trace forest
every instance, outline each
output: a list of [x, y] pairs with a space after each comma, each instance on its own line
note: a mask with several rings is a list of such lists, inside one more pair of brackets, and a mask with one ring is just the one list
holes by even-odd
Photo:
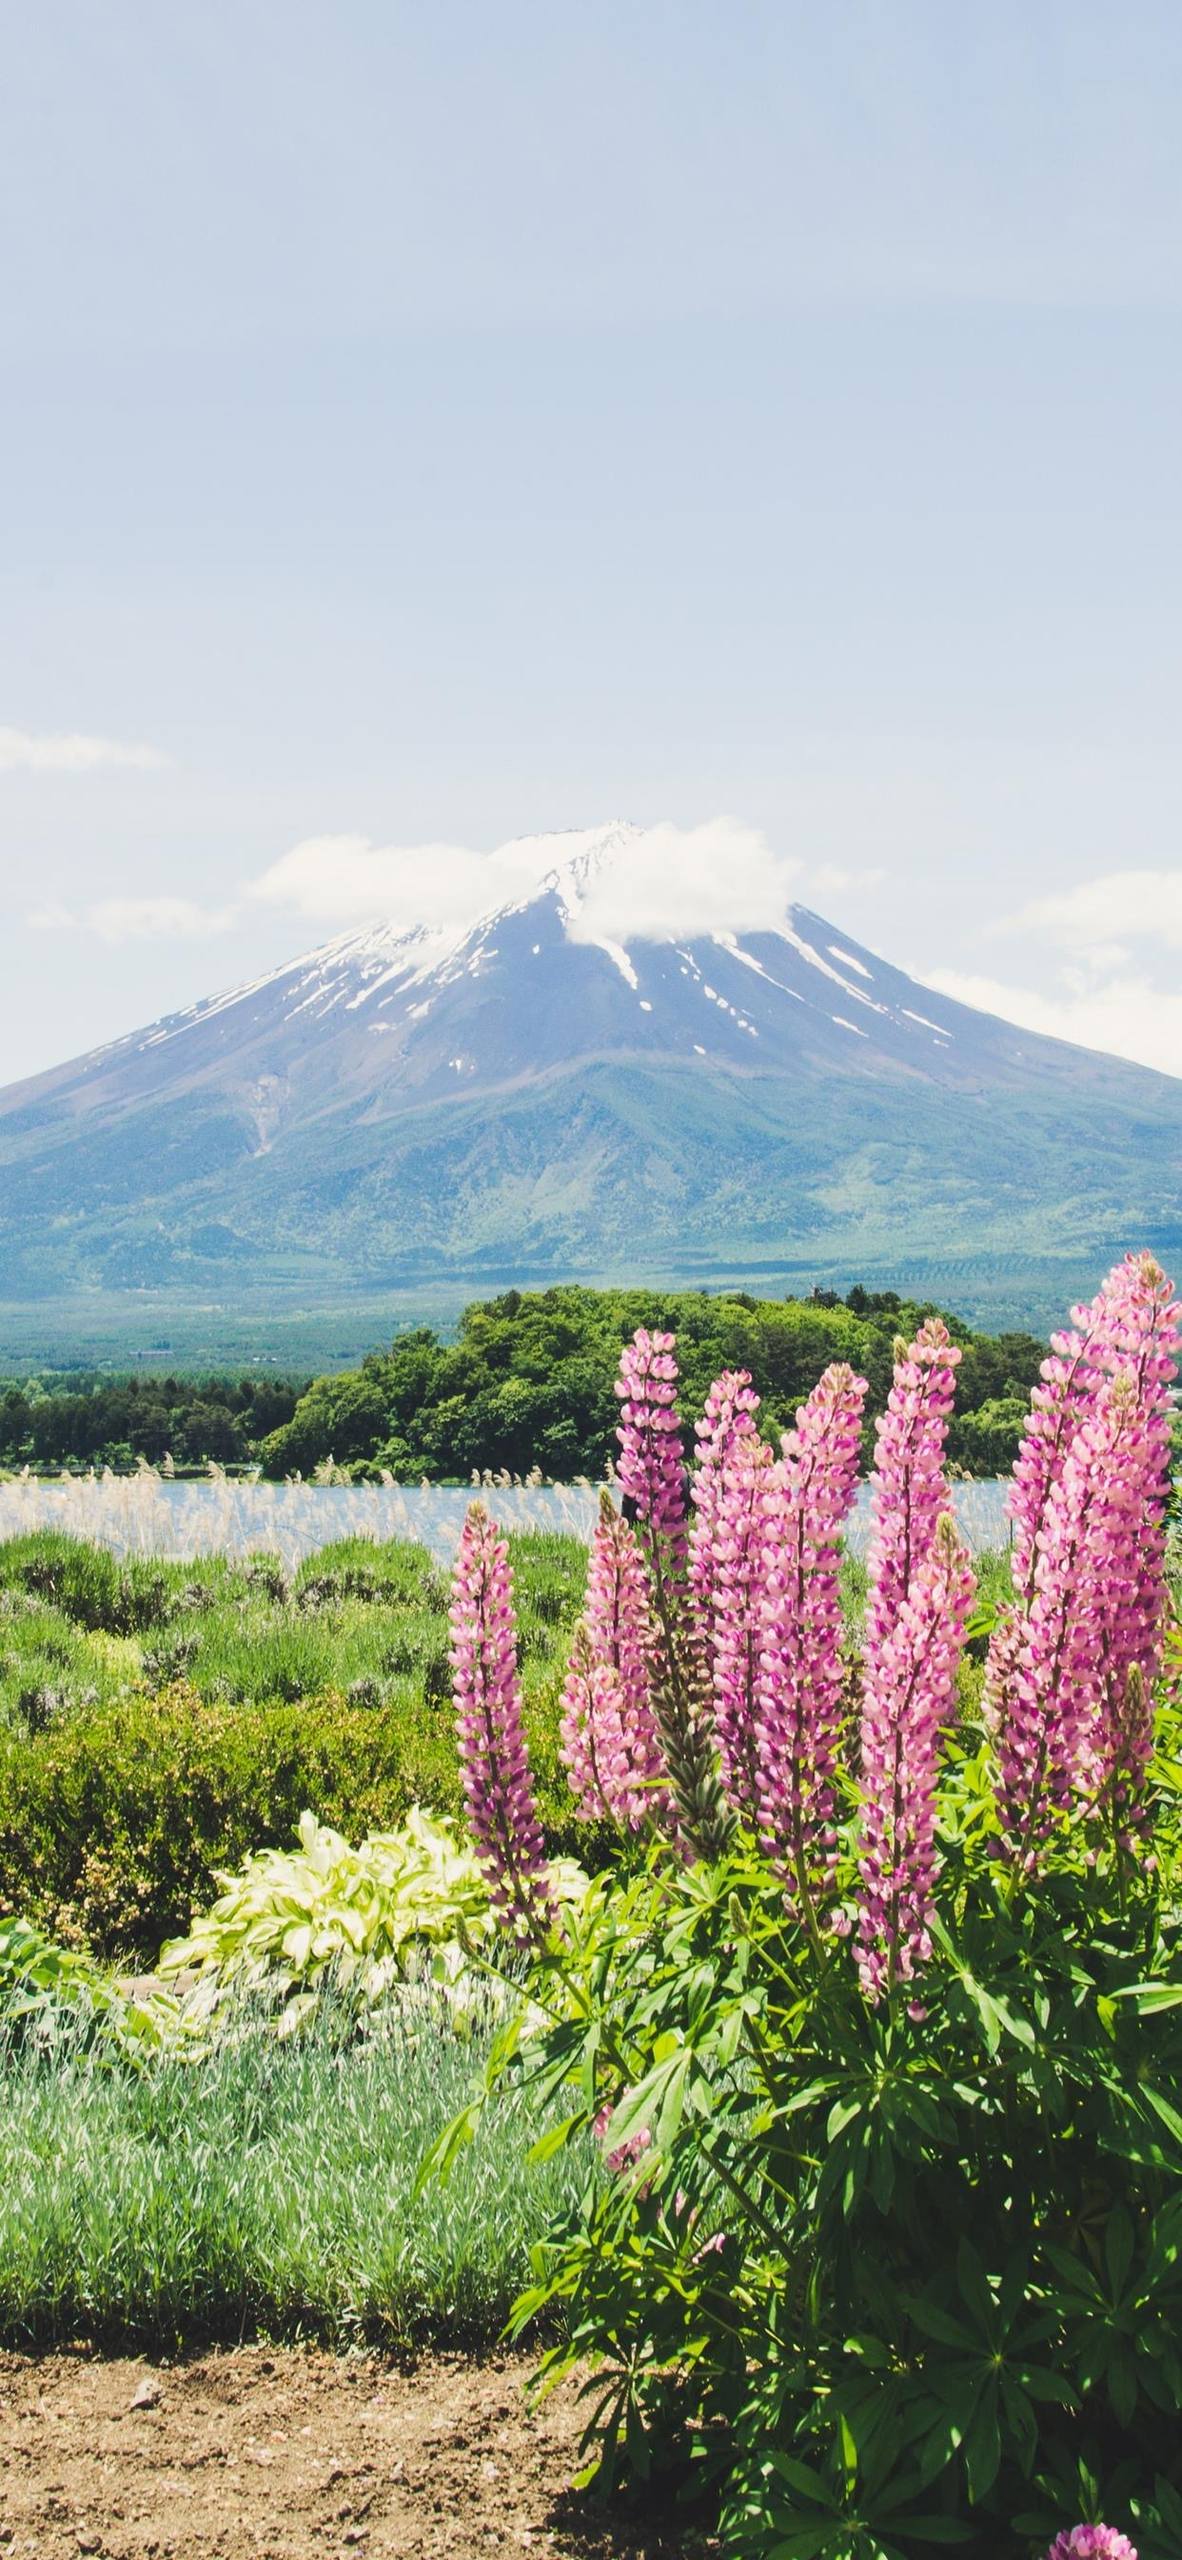
[[[681, 1342], [688, 1401], [699, 1410], [710, 1380], [724, 1367], [745, 1367], [762, 1395], [767, 1428], [781, 1431], [831, 1360], [847, 1360], [868, 1380], [867, 1445], [889, 1389], [895, 1340], [937, 1310], [855, 1285], [844, 1300], [828, 1290], [800, 1300], [655, 1289], [593, 1289], [572, 1285], [535, 1292], [510, 1291], [464, 1309], [452, 1341], [423, 1326], [366, 1355], [359, 1367], [303, 1382], [266, 1375], [238, 1377], [71, 1376], [0, 1386], [0, 1467], [46, 1469], [171, 1463], [178, 1468], [261, 1466], [267, 1477], [306, 1476], [331, 1462], [359, 1482], [386, 1472], [400, 1481], [462, 1481], [487, 1470], [562, 1480], [602, 1474], [616, 1441], [614, 1378], [621, 1346], [639, 1324], [675, 1331]], [[974, 1476], [1002, 1473], [1012, 1462], [1029, 1396], [1047, 1346], [1031, 1333], [982, 1334], [950, 1315], [945, 1318], [962, 1354], [948, 1460]]]

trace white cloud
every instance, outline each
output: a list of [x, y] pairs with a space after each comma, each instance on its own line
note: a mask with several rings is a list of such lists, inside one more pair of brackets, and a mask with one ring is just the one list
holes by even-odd
[[79, 930], [90, 932], [111, 945], [134, 940], [192, 939], [216, 935], [231, 928], [239, 913], [235, 907], [205, 908], [188, 899], [169, 896], [119, 898], [96, 902], [76, 911], [55, 903], [31, 911], [27, 920], [31, 927], [46, 931]]
[[761, 831], [731, 817], [720, 817], [688, 829], [664, 822], [636, 830], [593, 880], [571, 929], [574, 939], [628, 941], [635, 938], [687, 937], [721, 931], [774, 930], [782, 921], [804, 867], [798, 860], [775, 853]]
[[872, 891], [882, 887], [890, 875], [883, 866], [875, 866], [852, 869], [840, 864], [825, 862], [809, 868], [809, 896], [821, 899], [861, 891]]
[[925, 973], [924, 983], [959, 1002], [999, 1016], [1029, 1030], [1122, 1057], [1182, 1078], [1182, 1004], [1176, 994], [1158, 989], [1141, 976], [1124, 974], [1097, 984], [1064, 985], [1060, 992], [1042, 993], [983, 976], [936, 969]]
[[606, 846], [605, 864], [586, 890], [571, 928], [576, 938], [625, 940], [651, 935], [770, 929], [780, 922], [801, 875], [800, 862], [774, 853], [760, 830], [724, 816], [689, 829], [662, 822], [644, 828], [615, 825], [514, 839], [487, 853], [449, 842], [384, 847], [356, 834], [304, 839], [248, 886], [248, 897], [289, 908], [316, 924], [345, 926], [378, 918], [396, 925], [460, 928], [497, 906], [527, 896], [547, 872], [601, 842]]
[[128, 742], [79, 733], [36, 734], [0, 725], [0, 771], [79, 773], [103, 769], [158, 770], [168, 761], [160, 751], [142, 743]]
[[[1033, 900], [986, 928], [995, 938], [1022, 939], [1028, 959], [1050, 968], [1051, 985], [1036, 990], [980, 975], [941, 970], [928, 972], [927, 982], [940, 991], [1037, 1031], [1125, 1057], [1182, 1078], [1182, 1002], [1175, 985], [1155, 984], [1154, 965], [1161, 953], [1182, 950], [1182, 869], [1143, 869], [1104, 873]], [[1177, 968], [1172, 962], [1166, 973], [1176, 982]]]
[[399, 925], [462, 926], [488, 908], [517, 895], [535, 882], [546, 865], [512, 845], [487, 854], [446, 842], [393, 846], [376, 845], [363, 836], [350, 834], [303, 839], [246, 888], [248, 897], [293, 910], [314, 923], [342, 926], [379, 919]]
[[1078, 954], [1094, 954], [1104, 966], [1123, 955], [1128, 942], [1146, 939], [1172, 949], [1182, 949], [1182, 869], [1142, 869], [1106, 874], [1078, 884], [1070, 890], [1031, 901], [996, 929], [1007, 934], [1047, 935], [1062, 948]]

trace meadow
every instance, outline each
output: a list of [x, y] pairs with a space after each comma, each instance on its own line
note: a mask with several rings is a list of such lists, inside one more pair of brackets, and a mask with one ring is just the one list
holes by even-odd
[[589, 2447], [600, 2486], [688, 2485], [746, 2560], [916, 2560], [934, 2542], [982, 2560], [1172, 2559], [1182, 2527], [1182, 2461], [1162, 2425], [1182, 2397], [1182, 1676], [1174, 1380], [1180, 1312], [1152, 1261], [1131, 1256], [1051, 1351], [1021, 1439], [1005, 1548], [970, 1553], [943, 1466], [961, 1349], [935, 1316], [899, 1347], [877, 1430], [866, 1550], [848, 1538], [865, 1446], [866, 1379], [831, 1361], [781, 1443], [742, 1372], [710, 1388], [688, 1479], [673, 1337], [639, 1327], [621, 1362], [619, 1473], [586, 1541], [551, 1528], [501, 1533], [496, 1486], [469, 1505], [450, 1575], [423, 1544], [348, 1536], [298, 1560], [257, 1552], [165, 1558], [34, 1526], [0, 1544], [0, 2065], [9, 2173], [0, 2212], [0, 2341], [42, 2347], [77, 2338], [162, 2352], [228, 2334], [482, 2348], [505, 2328], [531, 2341], [548, 2376], [591, 2375]]
[[[212, 1891], [215, 1873], [263, 1846], [290, 1844], [306, 1806], [351, 1837], [388, 1829], [417, 1802], [454, 1816], [463, 1808], [451, 1706], [446, 1575], [419, 1544], [343, 1539], [312, 1553], [289, 1576], [274, 1553], [180, 1561], [150, 1554], [118, 1559], [109, 1549], [50, 1530], [0, 1543], [0, 1910], [9, 1907], [108, 1960], [144, 1965]], [[575, 1537], [527, 1530], [513, 1540], [530, 1739], [558, 1847], [572, 1848], [579, 1833], [558, 1761], [558, 1705], [566, 1643], [582, 1599], [587, 1547]]]

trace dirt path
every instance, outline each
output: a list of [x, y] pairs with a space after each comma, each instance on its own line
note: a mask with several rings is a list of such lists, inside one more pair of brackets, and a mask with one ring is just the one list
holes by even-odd
[[77, 2560], [83, 2554], [107, 2560], [315, 2560], [490, 2560], [490, 2554], [536, 2554], [542, 2560], [620, 2560], [642, 2552], [682, 2560], [705, 2546], [677, 2533], [615, 2531], [567, 2495], [578, 2429], [572, 2394], [556, 2395], [536, 2417], [526, 2416], [521, 2392], [528, 2365], [506, 2358], [478, 2366], [458, 2359], [426, 2361], [410, 2374], [371, 2359], [337, 2359], [321, 2352], [251, 2347], [171, 2367], [80, 2354], [31, 2359], [0, 2356], [0, 2560]]

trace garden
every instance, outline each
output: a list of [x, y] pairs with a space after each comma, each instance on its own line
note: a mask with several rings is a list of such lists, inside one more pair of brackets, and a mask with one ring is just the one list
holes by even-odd
[[[498, 1529], [495, 1490], [470, 1505], [450, 1578], [421, 1547], [344, 1540], [289, 1570], [273, 1556], [129, 1557], [44, 1529], [0, 1545], [0, 2055], [7, 2156], [0, 2206], [0, 2338], [17, 2398], [50, 2351], [102, 2351], [86, 2390], [147, 2358], [164, 2411], [229, 2341], [286, 2375], [365, 2374], [375, 2463], [408, 2357], [446, 2403], [495, 2391], [513, 2469], [529, 2425], [588, 2508], [520, 2511], [520, 2528], [769, 2560], [913, 2560], [938, 2547], [987, 2560], [1168, 2560], [1182, 2545], [1182, 1737], [1175, 1381], [1181, 1310], [1153, 1261], [1130, 1256], [1052, 1342], [1020, 1436], [1004, 1552], [972, 1556], [958, 1530], [947, 1453], [964, 1348], [935, 1313], [898, 1340], [873, 1420], [867, 1555], [844, 1543], [867, 1452], [868, 1380], [846, 1357], [824, 1367], [785, 1430], [739, 1366], [685, 1400], [674, 1335], [642, 1322], [620, 1360], [618, 1461], [591, 1540]], [[359, 2493], [332, 2529], [352, 2542], [378, 2533]]]

